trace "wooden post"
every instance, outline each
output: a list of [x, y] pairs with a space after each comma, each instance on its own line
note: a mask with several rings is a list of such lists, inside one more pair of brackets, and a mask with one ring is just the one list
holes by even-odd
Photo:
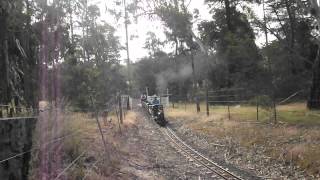
[[14, 113], [14, 109], [13, 109], [12, 105], [10, 105], [9, 110], [8, 118], [9, 117], [13, 117]]
[[124, 120], [126, 116], [126, 111], [127, 113], [126, 108], [124, 108], [125, 105], [123, 101], [121, 100], [123, 100], [123, 96], [120, 96], [121, 104], [122, 111], [123, 117]]
[[127, 110], [131, 110], [130, 103], [130, 96], [128, 94], [127, 101]]
[[123, 122], [123, 118], [122, 105], [121, 100], [121, 96], [119, 93], [118, 101], [119, 111], [120, 121], [121, 125]]
[[18, 106], [21, 106], [19, 105], [19, 101], [17, 96], [16, 95], [13, 102], [14, 104], [14, 109], [16, 114], [19, 113], [21, 113], [22, 112], [22, 108]]
[[119, 128], [120, 134], [122, 134], [120, 122], [119, 114], [117, 108], [115, 108], [117, 118], [118, 122], [118, 126]]
[[196, 110], [198, 114], [200, 111], [200, 105], [198, 97], [195, 97], [196, 101]]
[[8, 104], [6, 107], [6, 112], [8, 117], [9, 115], [9, 110], [10, 108]]
[[259, 118], [259, 101], [257, 97], [256, 99], [256, 119], [258, 122]]
[[93, 101], [93, 99], [91, 95], [90, 97], [92, 104], [93, 107], [95, 112], [95, 116], [96, 122], [98, 126], [101, 136], [103, 142], [106, 155], [108, 155], [107, 152], [107, 145], [105, 141], [101, 126], [98, 118], [98, 112]]
[[[124, 120], [126, 116], [126, 110], [124, 109], [122, 109], [123, 117]], [[123, 122], [123, 121], [122, 120], [122, 122]]]
[[103, 119], [104, 117], [103, 121], [104, 119], [104, 125], [107, 126], [108, 116], [108, 111], [107, 109], [103, 115], [104, 115]]
[[230, 110], [230, 106], [228, 102], [228, 116], [229, 122], [231, 119]]
[[3, 118], [3, 109], [1, 105], [0, 108], [0, 118]]
[[209, 116], [209, 106], [208, 93], [208, 85], [206, 85], [206, 109], [207, 113], [206, 111], [207, 116]]
[[274, 117], [274, 122], [276, 125], [277, 121], [277, 115], [276, 104], [275, 99], [274, 97], [273, 103]]

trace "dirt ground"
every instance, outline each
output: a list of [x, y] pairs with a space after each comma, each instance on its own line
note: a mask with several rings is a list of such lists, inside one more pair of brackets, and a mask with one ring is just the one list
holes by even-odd
[[[102, 123], [103, 127], [103, 131], [109, 146], [108, 153], [112, 155], [106, 160], [102, 160], [98, 163], [96, 163], [103, 151], [102, 143], [96, 128], [95, 132], [95, 136], [88, 140], [86, 145], [95, 148], [89, 152], [90, 156], [86, 157], [85, 163], [87, 162], [84, 169], [85, 179], [139, 179], [154, 180], [189, 179], [218, 179], [210, 174], [209, 174], [207, 169], [199, 166], [198, 167], [181, 154], [175, 150], [173, 146], [160, 129], [162, 128], [151, 120], [145, 111], [140, 106], [135, 106], [132, 111], [128, 112], [121, 127], [121, 133], [119, 128], [117, 119], [113, 116], [107, 119], [107, 123]], [[246, 179], [257, 179], [248, 173], [224, 163], [223, 165], [229, 169], [234, 170], [239, 174]]]
[[[92, 119], [86, 128], [90, 128], [93, 129], [86, 134], [87, 140], [81, 144], [87, 145], [84, 147], [91, 147], [85, 160], [84, 167], [80, 176], [83, 179], [91, 180], [108, 179], [146, 179], [150, 180], [155, 179], [159, 180], [164, 179], [197, 179], [205, 177], [198, 169], [194, 167], [168, 143], [160, 130], [160, 126], [148, 119], [146, 115], [142, 109], [138, 107], [134, 107], [134, 109], [126, 114], [125, 118], [120, 130], [116, 116], [110, 116], [105, 123], [101, 120], [104, 135], [108, 145], [108, 153], [111, 157], [102, 158], [103, 154], [103, 148], [101, 138], [99, 132]], [[80, 170], [75, 170], [71, 173], [69, 173], [69, 178], [72, 179], [79, 176], [75, 172]]]
[[116, 139], [109, 139], [109, 141], [118, 142], [117, 149], [120, 149], [120, 154], [119, 171], [117, 176], [113, 176], [112, 179], [116, 177], [118, 179], [155, 179], [159, 180], [164, 179], [210, 179], [204, 174], [204, 172], [195, 167], [184, 157], [174, 149], [160, 130], [161, 127], [149, 119], [145, 112], [140, 107], [135, 107], [132, 112], [128, 113], [121, 130], [122, 134], [118, 134]]
[[198, 179], [201, 175], [199, 171], [191, 166], [184, 157], [177, 153], [167, 141], [159, 129], [159, 126], [148, 119], [141, 110], [137, 109], [134, 112], [136, 116], [135, 122], [131, 124], [130, 130], [128, 129], [126, 133], [127, 140], [123, 142], [122, 146], [122, 150], [128, 153], [127, 157], [129, 162], [128, 167], [126, 162], [122, 162], [122, 170], [129, 172], [135, 175], [135, 179]]

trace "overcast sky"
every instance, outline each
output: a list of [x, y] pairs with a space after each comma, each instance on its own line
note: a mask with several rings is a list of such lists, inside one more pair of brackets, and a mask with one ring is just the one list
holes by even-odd
[[[151, 20], [146, 17], [140, 17], [137, 23], [133, 23], [129, 25], [129, 33], [130, 42], [129, 40], [130, 59], [134, 62], [148, 55], [148, 51], [143, 48], [147, 36], [146, 35], [148, 31], [154, 32], [159, 39], [165, 40], [165, 36], [163, 32], [164, 28], [163, 24], [158, 20]], [[101, 19], [109, 23], [115, 27], [117, 31], [115, 36], [119, 36], [121, 44], [125, 47], [125, 34], [124, 21], [125, 20], [121, 19], [117, 22], [114, 17], [109, 14], [106, 10], [106, 7], [112, 10], [115, 6], [113, 0], [89, 0], [89, 4], [95, 4], [99, 6], [101, 11]], [[208, 5], [204, 4], [204, 0], [191, 0], [188, 7], [190, 12], [193, 12], [194, 9], [199, 9], [199, 23], [202, 20], [210, 20], [211, 16], [209, 13]], [[261, 17], [262, 13], [262, 7], [254, 7], [255, 13]], [[261, 45], [265, 38], [257, 36], [257, 44]], [[121, 60], [125, 61], [126, 57], [126, 52], [124, 49], [121, 53]], [[173, 48], [168, 46], [163, 50], [168, 52], [172, 51]], [[136, 38], [130, 38], [130, 37], [134, 36]], [[193, 28], [196, 30], [196, 27]]]

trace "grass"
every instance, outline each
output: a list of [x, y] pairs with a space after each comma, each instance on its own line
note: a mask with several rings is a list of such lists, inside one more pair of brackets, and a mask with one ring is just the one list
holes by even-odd
[[303, 103], [293, 103], [295, 104], [286, 105], [282, 105], [278, 107], [279, 115], [279, 119], [284, 122], [291, 123], [289, 124], [309, 125], [311, 126], [316, 125], [320, 125], [320, 111], [318, 110], [309, 110], [307, 109], [305, 104]]
[[[101, 160], [103, 157], [103, 161], [95, 165], [95, 169], [89, 174], [97, 179], [104, 179], [113, 172], [110, 170], [119, 164], [118, 160], [114, 157], [106, 158], [104, 148], [95, 118], [91, 113], [71, 112], [66, 112], [62, 114], [63, 122], [61, 129], [61, 133], [56, 136], [60, 137], [67, 136], [62, 140], [58, 142], [62, 145], [61, 155], [63, 162], [63, 167], [65, 167], [84, 152], [86, 152], [65, 174], [65, 179], [81, 179], [89, 172], [90, 164], [93, 164], [97, 160]], [[32, 160], [31, 165], [32, 169], [29, 178], [32, 179], [38, 179], [39, 169], [40, 163], [38, 150], [32, 153]], [[105, 133], [105, 138], [108, 142], [108, 147], [113, 147], [114, 143], [108, 139], [107, 140], [108, 133], [112, 133], [117, 130], [110, 129], [110, 131], [104, 130], [116, 122], [116, 118], [113, 114], [115, 113], [111, 113], [108, 119], [112, 119], [112, 122], [108, 121], [106, 125], [103, 121], [103, 117], [99, 117], [100, 123]], [[49, 127], [53, 127], [52, 114], [50, 111], [48, 115], [49, 119], [48, 122], [50, 122]], [[34, 140], [35, 144], [39, 144], [37, 137], [39, 137], [39, 131]], [[53, 132], [48, 132], [48, 134], [53, 134]], [[114, 152], [110, 152], [106, 154], [111, 154]], [[60, 145], [57, 142], [56, 145]], [[112, 151], [110, 148], [108, 151]], [[54, 153], [50, 151], [49, 153]]]
[[[285, 123], [309, 126], [320, 125], [320, 110], [316, 111], [307, 109], [305, 103], [295, 103], [287, 105], [277, 105], [277, 120], [281, 122]], [[257, 119], [257, 110], [256, 106], [244, 105], [231, 105], [230, 108], [230, 119], [238, 121], [256, 121]], [[220, 118], [224, 119], [229, 118], [228, 111], [228, 106], [214, 105], [210, 105], [209, 110], [210, 116], [213, 116], [213, 118]], [[260, 121], [266, 122], [270, 122], [274, 121], [273, 109], [270, 109], [259, 107], [258, 114], [259, 114], [258, 119]], [[196, 113], [196, 108], [195, 104], [185, 103], [187, 104], [181, 103], [175, 103], [175, 108], [172, 108], [172, 106], [168, 109], [171, 114], [173, 110], [177, 110], [180, 112], [185, 111], [191, 113]], [[206, 114], [206, 107], [205, 103], [200, 103], [201, 114]]]
[[[202, 113], [196, 113], [195, 105], [185, 104], [178, 104], [174, 109], [171, 107], [166, 110], [166, 114], [170, 121], [178, 121], [185, 127], [189, 128], [195, 133], [225, 140], [230, 137], [242, 147], [249, 150], [258, 147], [264, 147], [264, 155], [268, 156], [272, 159], [286, 165], [294, 165], [309, 174], [314, 175], [320, 175], [320, 115], [320, 111], [311, 111], [306, 108], [305, 104], [301, 103], [293, 103], [295, 104], [281, 105], [277, 107], [278, 120], [283, 122], [274, 126], [267, 123], [256, 123], [256, 107], [252, 106], [234, 106], [230, 107], [231, 116], [231, 120], [228, 119], [228, 114], [227, 107], [223, 106], [210, 106], [210, 117], [206, 116], [204, 103], [201, 106]], [[259, 122], [267, 122], [272, 120], [272, 111], [265, 109], [259, 109]]]
[[[102, 179], [115, 179], [112, 176], [115, 172], [120, 169], [121, 164], [120, 163], [119, 156], [123, 156], [127, 152], [120, 147], [126, 143], [125, 135], [128, 130], [134, 126], [136, 126], [137, 114], [131, 111], [127, 111], [125, 115], [122, 126], [121, 124], [122, 133], [120, 134], [118, 119], [115, 112], [110, 112], [108, 118], [103, 117], [99, 117], [100, 123], [102, 127], [104, 135], [107, 145], [107, 151], [105, 155], [104, 148], [103, 144], [97, 125], [95, 117], [93, 115], [86, 113], [71, 113], [67, 116], [65, 128], [73, 131], [76, 130], [81, 130], [81, 135], [69, 140], [65, 145], [65, 151], [70, 152], [68, 156], [73, 158], [73, 156], [77, 155], [89, 147], [89, 151], [87, 154], [87, 158], [94, 157], [95, 161], [100, 162], [95, 165], [94, 170], [88, 168], [88, 163], [85, 167], [84, 161], [80, 161], [68, 174], [68, 179], [82, 179], [87, 173], [91, 173], [85, 178], [89, 180]], [[90, 163], [93, 164], [94, 162]]]
[[[93, 114], [85, 113], [71, 113], [67, 116], [65, 128], [74, 131], [78, 130], [82, 132], [78, 136], [74, 136], [67, 141], [64, 145], [64, 149], [68, 157], [67, 158], [73, 159], [78, 156], [82, 152], [88, 150], [86, 157], [81, 161], [70, 171], [68, 175], [69, 179], [82, 179], [87, 173], [91, 173], [88, 179], [92, 179], [93, 176], [96, 179], [104, 179], [112, 174], [113, 169], [117, 169], [119, 162], [116, 156], [108, 156], [111, 154], [115, 154], [114, 149], [117, 143], [111, 138], [117, 130], [117, 128], [111, 129], [107, 128], [113, 127], [117, 123], [117, 119], [114, 113], [110, 113], [108, 119], [104, 119], [104, 117], [99, 117], [99, 120], [102, 127], [102, 131], [104, 132], [104, 138], [107, 144], [107, 154], [105, 154], [104, 146], [98, 128], [95, 118]], [[89, 163], [92, 164], [96, 161], [100, 162], [94, 166], [98, 168], [94, 171], [88, 168], [88, 164], [85, 165], [84, 163], [84, 159], [89, 159], [91, 158], [93, 162]], [[126, 115], [129, 116], [130, 114]]]

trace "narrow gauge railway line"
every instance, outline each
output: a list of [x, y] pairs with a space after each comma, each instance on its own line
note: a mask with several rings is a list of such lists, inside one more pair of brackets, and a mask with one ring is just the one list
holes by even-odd
[[206, 172], [207, 175], [211, 175], [211, 177], [215, 179], [236, 180], [241, 180], [243, 179], [235, 175], [231, 172], [215, 163], [211, 160], [207, 158], [203, 155], [191, 147], [178, 137], [172, 129], [167, 126], [164, 126], [168, 123], [167, 122], [164, 117], [162, 105], [157, 104], [153, 103], [154, 99], [157, 99], [157, 97], [152, 97], [148, 96], [141, 99], [141, 103], [142, 107], [146, 109], [149, 115], [151, 115], [150, 120], [154, 120], [158, 124], [165, 128], [161, 128], [160, 130], [163, 134], [169, 138], [169, 140], [173, 142], [175, 148], [189, 159], [193, 159], [196, 163], [208, 170], [210, 170]]
[[199, 164], [209, 170], [208, 174], [213, 173], [211, 178], [216, 177], [214, 179], [238, 180], [243, 180], [243, 179], [235, 175], [226, 169], [213, 162], [213, 161], [204, 156], [200, 153], [191, 147], [178, 137], [172, 129], [168, 127], [167, 126], [164, 130], [163, 128], [163, 133], [167, 135], [172, 142], [174, 143], [175, 147], [176, 148], [186, 156], [191, 159], [192, 159]]

